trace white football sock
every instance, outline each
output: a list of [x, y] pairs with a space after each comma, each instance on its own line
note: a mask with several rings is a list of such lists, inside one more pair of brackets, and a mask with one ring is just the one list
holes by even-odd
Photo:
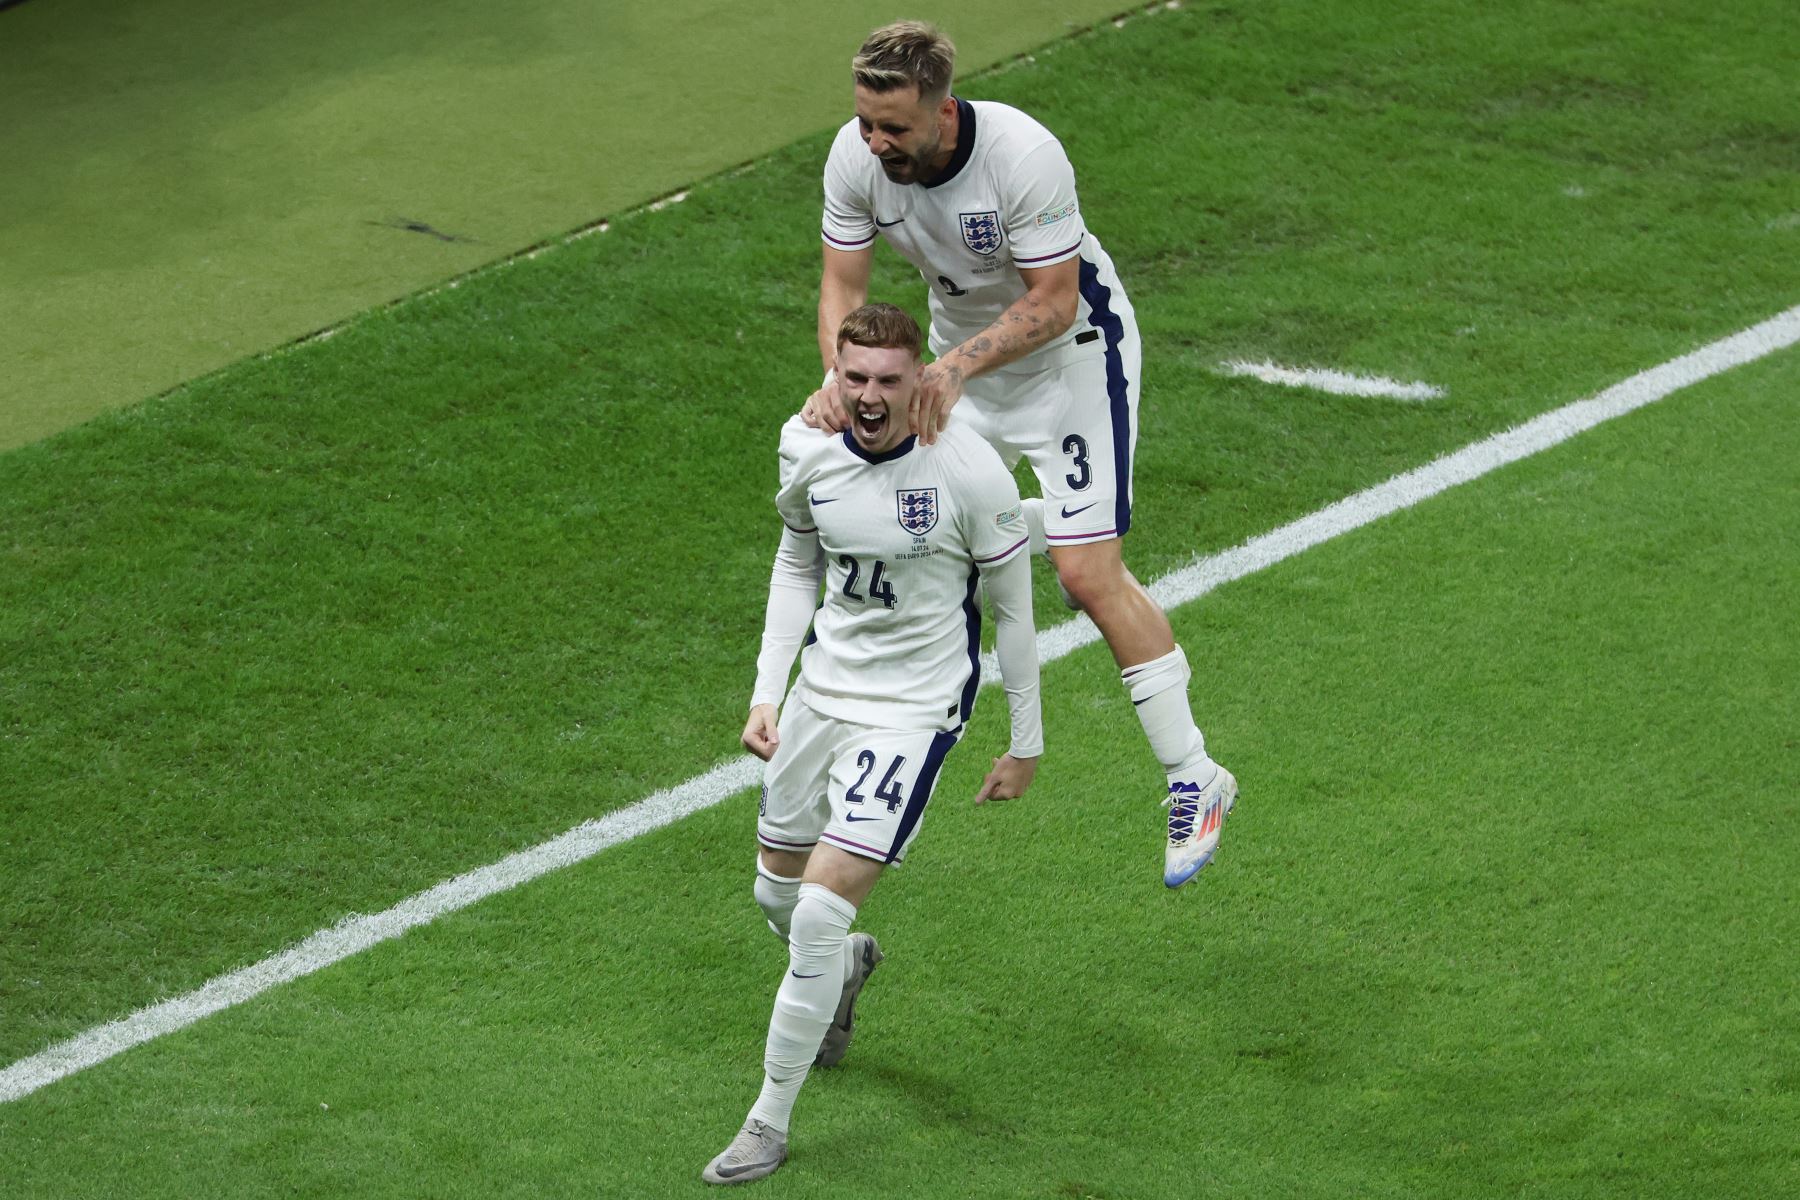
[[820, 884], [802, 883], [791, 920], [789, 965], [776, 996], [765, 1048], [765, 1082], [748, 1118], [758, 1120], [786, 1132], [794, 1103], [836, 1010], [842, 992], [848, 932], [857, 908]]
[[756, 901], [764, 912], [771, 930], [784, 941], [788, 940], [792, 913], [797, 901], [801, 879], [778, 876], [763, 866], [759, 859], [753, 891]]
[[1191, 714], [1186, 689], [1190, 673], [1184, 652], [1178, 646], [1170, 653], [1146, 663], [1124, 669], [1121, 674], [1154, 753], [1170, 777], [1187, 777], [1203, 771], [1211, 762], [1206, 753], [1204, 739]]
[[1028, 553], [1035, 555], [1041, 555], [1047, 552], [1048, 545], [1042, 498], [1027, 498], [1022, 500], [1021, 507], [1028, 533]]

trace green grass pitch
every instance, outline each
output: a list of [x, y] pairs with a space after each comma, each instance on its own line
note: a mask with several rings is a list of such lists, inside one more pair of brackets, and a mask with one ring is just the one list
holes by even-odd
[[[1775, 1196], [1800, 1192], [1800, 1014], [1794, 985], [1800, 774], [1795, 737], [1799, 357], [1785, 350], [1238, 583], [1174, 614], [1208, 739], [1246, 788], [1217, 864], [1177, 894], [1159, 887], [1159, 782], [1102, 646], [1046, 670], [1047, 760], [1032, 796], [979, 811], [967, 803], [1005, 718], [990, 694], [950, 766], [909, 866], [881, 884], [862, 917], [888, 950], [847, 1065], [808, 1082], [787, 1167], [760, 1191], [787, 1196]], [[658, 212], [350, 323], [342, 331], [0, 456], [0, 1061], [4, 1063], [694, 775], [735, 752], [773, 544], [773, 432], [811, 382], [819, 132]], [[1024, 106], [1061, 133], [1145, 328], [1147, 378], [1131, 562], [1150, 578], [1794, 305], [1796, 141], [1784, 127], [1779, 5], [1473, 8], [1445, 1], [1363, 16], [1336, 5], [1189, 5], [1075, 39], [962, 89]], [[0, 1107], [0, 1175], [7, 1196], [688, 1196], [751, 1100], [780, 952], [749, 900], [752, 798], [747, 794]], [[1241, 356], [1431, 381], [1449, 394], [1424, 405], [1281, 390], [1216, 372]], [[922, 294], [887, 257], [877, 287], [917, 308]], [[1039, 614], [1062, 611], [1040, 571]]]
[[[722, 169], [764, 155], [837, 118], [847, 93], [846, 64], [861, 36], [893, 15], [871, 0], [785, 0], [780, 5], [583, 3], [578, 0], [396, 0], [372, 5], [353, 0], [242, 0], [223, 6], [192, 0], [25, 4], [0, 13], [0, 109], [19, 116], [0, 125], [0, 285], [0, 450], [24, 443], [341, 321], [502, 256], [630, 209]], [[1109, 15], [1108, 0], [981, 0], [919, 15], [953, 19], [963, 62], [988, 66]], [[775, 70], [745, 47], [780, 47]]]

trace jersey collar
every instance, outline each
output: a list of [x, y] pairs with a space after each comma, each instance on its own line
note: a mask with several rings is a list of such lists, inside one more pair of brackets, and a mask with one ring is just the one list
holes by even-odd
[[878, 454], [868, 452], [856, 441], [853, 432], [849, 429], [845, 429], [840, 436], [845, 446], [854, 454], [868, 463], [875, 464], [887, 462], [900, 458], [912, 450], [916, 442], [916, 435], [909, 435], [889, 450]]
[[970, 159], [974, 147], [976, 131], [976, 113], [971, 103], [956, 97], [959, 124], [957, 144], [952, 157], [941, 175], [922, 185], [928, 189], [947, 184], [957, 176]]

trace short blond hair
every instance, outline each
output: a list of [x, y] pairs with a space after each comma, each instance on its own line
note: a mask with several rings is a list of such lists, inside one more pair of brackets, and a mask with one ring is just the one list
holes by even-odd
[[918, 21], [898, 21], [872, 32], [851, 61], [855, 84], [880, 94], [908, 87], [916, 87], [922, 102], [936, 105], [949, 95], [954, 70], [955, 48], [950, 39], [933, 25]]
[[897, 348], [907, 350], [914, 359], [920, 358], [923, 339], [920, 327], [911, 315], [897, 306], [886, 303], [872, 303], [861, 306], [847, 315], [839, 327], [836, 344], [840, 350], [847, 343], [869, 348]]

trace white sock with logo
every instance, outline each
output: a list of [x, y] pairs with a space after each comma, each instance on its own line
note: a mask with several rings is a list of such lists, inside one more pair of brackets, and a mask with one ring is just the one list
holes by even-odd
[[756, 901], [764, 912], [771, 930], [784, 941], [788, 940], [792, 913], [797, 901], [802, 880], [780, 876], [770, 871], [758, 861], [753, 891]]
[[1171, 779], [1210, 775], [1211, 761], [1206, 752], [1204, 738], [1193, 719], [1185, 686], [1191, 674], [1184, 653], [1178, 646], [1169, 653], [1149, 662], [1124, 669], [1121, 674], [1154, 753]]
[[1035, 555], [1041, 555], [1047, 553], [1048, 544], [1046, 530], [1043, 503], [1042, 498], [1027, 498], [1022, 500], [1021, 507], [1028, 534], [1028, 553]]
[[787, 1130], [794, 1103], [836, 1010], [845, 978], [848, 934], [857, 907], [819, 884], [803, 883], [792, 916], [789, 936], [790, 960], [776, 996], [765, 1048], [765, 1082], [748, 1118], [759, 1120], [778, 1130]]

